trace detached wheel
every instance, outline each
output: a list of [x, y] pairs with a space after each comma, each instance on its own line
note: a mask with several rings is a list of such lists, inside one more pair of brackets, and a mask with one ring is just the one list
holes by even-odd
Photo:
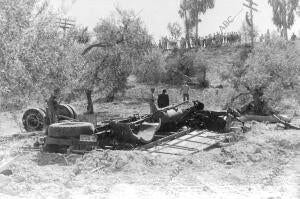
[[40, 109], [38, 109], [32, 108], [34, 109], [29, 109], [23, 114], [22, 121], [24, 127], [26, 131], [30, 132], [35, 131], [39, 131], [43, 130], [43, 129], [45, 125], [45, 121], [46, 115], [44, 111]]
[[93, 134], [95, 129], [93, 124], [84, 122], [66, 122], [64, 123], [59, 123], [53, 124], [48, 127], [48, 136], [56, 138], [79, 137], [81, 135], [91, 135]]
[[[74, 119], [74, 116], [72, 108], [71, 109], [68, 105], [64, 104], [59, 104], [57, 109], [56, 114], [59, 115], [64, 116], [68, 118]], [[58, 119], [60, 120], [64, 120], [67, 118], [60, 118], [62, 119]]]
[[78, 117], [78, 115], [76, 109], [72, 106], [68, 104], [65, 105], [68, 106], [72, 111], [73, 115], [73, 119], [77, 119]]

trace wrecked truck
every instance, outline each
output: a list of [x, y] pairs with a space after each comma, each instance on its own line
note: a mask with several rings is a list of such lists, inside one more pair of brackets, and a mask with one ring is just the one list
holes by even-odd
[[230, 120], [227, 118], [234, 118], [234, 112], [230, 111], [217, 112], [204, 110], [204, 104], [198, 101], [194, 101], [192, 106], [184, 109], [177, 108], [184, 103], [157, 110], [155, 113], [141, 116], [139, 115], [135, 115], [122, 120], [112, 120], [105, 123], [94, 125], [92, 123], [68, 121], [50, 125], [47, 129], [47, 134], [44, 139], [43, 148], [45, 151], [52, 152], [57, 152], [64, 153], [68, 151], [79, 152], [89, 151], [95, 149], [129, 150], [142, 146], [166, 137], [179, 132], [185, 129], [206, 129], [221, 133], [226, 132], [230, 126]]

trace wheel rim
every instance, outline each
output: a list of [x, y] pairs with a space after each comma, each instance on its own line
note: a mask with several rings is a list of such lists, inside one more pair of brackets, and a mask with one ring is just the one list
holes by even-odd
[[36, 114], [29, 114], [26, 118], [26, 124], [29, 129], [33, 130], [38, 129], [43, 122], [41, 121], [41, 117], [40, 119]]
[[60, 104], [58, 107], [57, 111], [56, 112], [57, 115], [60, 115], [68, 117], [73, 119], [74, 117], [73, 113], [71, 107], [70, 109], [67, 105], [63, 104]]

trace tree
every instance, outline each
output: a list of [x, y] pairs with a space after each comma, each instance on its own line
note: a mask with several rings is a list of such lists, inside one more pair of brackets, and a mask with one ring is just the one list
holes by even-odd
[[188, 46], [188, 48], [191, 48], [190, 36], [191, 30], [191, 20], [189, 16], [189, 10], [191, 5], [189, 0], [182, 0], [179, 11], [179, 16], [184, 19], [185, 33], [185, 40]]
[[175, 22], [176, 23], [168, 23], [168, 24], [167, 28], [171, 36], [171, 40], [174, 42], [177, 42], [182, 33], [182, 29], [180, 25], [179, 24]]
[[287, 29], [290, 29], [294, 23], [295, 17], [294, 13], [295, 13], [296, 10], [299, 3], [299, 0], [268, 0], [268, 2], [271, 6], [273, 9], [273, 22], [277, 27], [283, 37], [287, 40], [288, 40], [288, 36]]
[[[241, 31], [240, 29], [241, 35], [243, 38], [246, 44], [247, 43], [249, 42], [247, 41], [251, 41], [251, 39], [252, 33], [251, 26], [247, 25], [249, 24], [244, 21], [242, 24]], [[258, 36], [259, 34], [257, 30], [257, 27], [253, 27], [253, 35], [254, 41]]]
[[0, 82], [1, 86], [0, 93], [2, 98], [11, 99], [4, 102], [8, 104], [20, 106], [34, 100], [39, 100], [43, 102], [49, 95], [55, 87], [59, 87], [63, 90], [70, 87], [76, 87], [72, 83], [78, 74], [75, 69], [80, 68], [83, 60], [79, 55], [82, 50], [82, 45], [78, 44], [75, 39], [76, 34], [72, 29], [64, 36], [55, 22], [57, 14], [52, 12], [49, 8], [47, 3], [42, 3], [42, 1], [20, 0], [12, 0], [10, 1], [0, 0], [0, 31], [1, 35], [0, 44]]
[[251, 97], [254, 103], [254, 109], [257, 114], [268, 114], [272, 113], [267, 107], [270, 105], [276, 106], [278, 103], [286, 93], [293, 93], [297, 90], [296, 87], [299, 86], [299, 78], [300, 73], [298, 65], [300, 52], [292, 45], [287, 42], [277, 38], [273, 38], [269, 44], [261, 44], [254, 47], [253, 49], [249, 48], [244, 48], [239, 55], [239, 60], [229, 67], [225, 78], [231, 82], [238, 94], [237, 96], [247, 96], [247, 100]]
[[132, 11], [121, 10], [121, 9], [116, 8], [117, 13], [109, 18], [101, 19], [94, 29], [96, 35], [97, 41], [93, 44], [87, 47], [83, 52], [85, 58], [88, 66], [84, 78], [85, 83], [88, 89], [92, 91], [99, 90], [106, 96], [106, 101], [113, 101], [116, 93], [124, 91], [128, 77], [135, 67], [140, 64], [144, 56], [152, 47], [152, 38], [144, 27], [140, 18], [136, 17], [136, 14]]
[[205, 13], [208, 9], [212, 9], [214, 7], [215, 1], [216, 0], [182, 0], [180, 6], [179, 13], [180, 17], [184, 19], [185, 29], [186, 41], [188, 45], [188, 48], [191, 48], [190, 39], [190, 35], [192, 31], [192, 29], [194, 26], [196, 30], [195, 33], [195, 38], [198, 39], [198, 30], [199, 22], [201, 22], [200, 15]]
[[215, 2], [215, 0], [190, 0], [191, 2], [190, 14], [191, 18], [191, 22], [192, 24], [195, 28], [196, 29], [195, 34], [195, 38], [198, 39], [198, 28], [199, 24], [201, 21], [200, 16], [201, 14], [205, 14], [208, 9], [210, 9], [214, 8]]

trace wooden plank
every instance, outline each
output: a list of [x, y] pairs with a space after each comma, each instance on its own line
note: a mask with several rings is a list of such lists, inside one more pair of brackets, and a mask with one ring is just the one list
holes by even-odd
[[160, 148], [159, 150], [162, 150], [173, 145], [174, 145], [184, 142], [186, 139], [190, 139], [194, 137], [199, 136], [197, 135], [203, 133], [206, 131], [201, 131], [203, 132], [200, 132], [197, 134], [189, 137], [185, 139], [183, 139], [174, 143], [170, 144], [167, 144]]
[[292, 128], [290, 129], [300, 130], [300, 128], [292, 125], [286, 121], [282, 120], [278, 115], [273, 114], [273, 115], [278, 121], [280, 123], [284, 125], [285, 125], [286, 128]]
[[200, 135], [196, 137], [206, 138], [207, 139], [219, 141], [219, 139], [211, 138], [213, 137], [203, 136]]
[[172, 135], [166, 137], [153, 142], [148, 144], [141, 147], [140, 149], [145, 150], [151, 148], [160, 144], [164, 142], [166, 142], [177, 138], [186, 135], [192, 131], [193, 130], [189, 129]]
[[[175, 147], [166, 146], [167, 144], [168, 146], [169, 142], [162, 146], [157, 146], [160, 148], [154, 149], [155, 150], [151, 153], [156, 153], [160, 152], [169, 154], [171, 153], [185, 155], [189, 155], [198, 153], [202, 151], [206, 151], [211, 149], [211, 148], [215, 146], [221, 142], [225, 139], [225, 136], [224, 136], [220, 135], [220, 139], [209, 139], [207, 143], [202, 143], [201, 140], [209, 137], [203, 136], [199, 137], [199, 140], [193, 141], [195, 140], [189, 140], [192, 139], [191, 137], [196, 138], [198, 138], [199, 134], [200, 133], [192, 135], [193, 136], [184, 139], [180, 138], [175, 140], [170, 141], [170, 142], [179, 140], [183, 142], [187, 142], [191, 141], [191, 143], [200, 144], [197, 146], [193, 145], [192, 147], [193, 147], [198, 150], [187, 152], [189, 153], [185, 153], [178, 148], [184, 149], [182, 148], [186, 146], [176, 145], [178, 142], [173, 143], [173, 145], [171, 145]], [[209, 131], [207, 131], [203, 134], [209, 136], [213, 134], [215, 134]], [[193, 133], [197, 132], [198, 131], [194, 131], [187, 135], [188, 136]], [[225, 135], [229, 135], [233, 133], [227, 133], [229, 134], [225, 134]], [[178, 149], [177, 151], [175, 150]]]
[[[164, 154], [171, 155], [182, 156], [182, 154], [176, 153], [171, 153], [158, 151], [157, 152], [153, 152], [154, 153]], [[152, 152], [151, 152], [151, 153], [152, 153]]]
[[192, 151], [198, 151], [198, 149], [188, 147], [176, 145], [171, 145], [168, 147], [173, 148], [185, 150]]
[[[192, 140], [185, 140], [184, 141], [198, 144], [202, 144], [204, 143]], [[179, 140], [183, 140], [184, 139], [177, 139]], [[206, 144], [207, 144], [207, 143], [206, 142]]]
[[190, 142], [199, 144], [210, 145], [209, 143], [202, 142], [190, 140], [182, 140], [185, 142]]

